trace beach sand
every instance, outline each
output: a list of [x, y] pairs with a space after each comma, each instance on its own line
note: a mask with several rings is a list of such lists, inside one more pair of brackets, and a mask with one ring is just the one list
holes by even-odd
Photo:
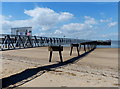
[[[64, 47], [64, 51], [62, 52], [64, 61], [71, 60], [78, 60], [72, 63], [67, 63], [60, 66], [58, 65], [60, 65], [59, 61], [60, 61], [59, 57], [58, 52], [53, 52], [53, 56], [52, 61], [51, 63], [48, 62], [49, 58], [49, 52], [47, 47], [40, 47], [38, 48], [20, 49], [16, 50], [2, 51], [2, 70], [0, 70], [0, 71], [2, 75], [0, 78], [4, 78], [8, 77], [8, 78], [12, 75], [17, 75], [15, 74], [23, 73], [24, 75], [24, 71], [26, 71], [30, 69], [32, 69], [32, 71], [37, 71], [37, 73], [31, 76], [24, 79], [24, 78], [20, 81], [12, 85], [9, 86], [14, 87], [14, 86], [25, 87], [117, 87], [118, 83], [118, 49], [116, 48], [98, 48], [85, 55], [83, 55], [84, 53], [83, 49], [81, 49], [80, 54], [84, 56], [80, 57], [77, 57], [77, 55], [76, 48], [73, 49], [73, 53], [72, 56], [69, 55], [70, 51], [70, 47]], [[51, 70], [44, 69], [40, 69], [41, 66], [47, 66], [49, 65], [55, 65], [55, 67], [53, 68], [47, 68]], [[31, 74], [28, 72], [27, 76], [29, 76]]]

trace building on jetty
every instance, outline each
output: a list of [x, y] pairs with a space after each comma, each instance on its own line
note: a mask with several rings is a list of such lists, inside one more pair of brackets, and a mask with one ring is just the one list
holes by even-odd
[[27, 36], [32, 36], [32, 27], [18, 27], [16, 28], [11, 28], [11, 35], [17, 35], [24, 36], [22, 35]]

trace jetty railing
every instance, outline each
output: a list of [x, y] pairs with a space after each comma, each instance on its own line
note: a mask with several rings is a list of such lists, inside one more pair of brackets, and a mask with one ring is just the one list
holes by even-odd
[[93, 42], [90, 40], [77, 39], [69, 38], [64, 38], [50, 37], [33, 36], [16, 35], [4, 34], [0, 34], [0, 50], [14, 49], [25, 48], [39, 47], [46, 46], [52, 46], [65, 45], [74, 44], [78, 43], [77, 44], [89, 42]]

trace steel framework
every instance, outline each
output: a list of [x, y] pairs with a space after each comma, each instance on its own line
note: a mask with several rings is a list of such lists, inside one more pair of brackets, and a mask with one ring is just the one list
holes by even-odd
[[63, 45], [67, 45], [75, 43], [79, 43], [92, 42], [89, 40], [76, 39], [68, 38], [63, 38], [49, 37], [34, 36], [28, 36], [14, 35], [4, 34], [0, 34], [0, 50], [14, 49], [25, 48], [37, 47], [46, 46], [52, 46]]

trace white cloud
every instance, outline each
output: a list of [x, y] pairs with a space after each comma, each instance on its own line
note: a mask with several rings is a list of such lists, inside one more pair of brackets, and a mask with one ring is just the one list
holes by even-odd
[[13, 17], [11, 15], [7, 16], [0, 15], [0, 19], [4, 21], [4, 20], [8, 20]]
[[[73, 38], [79, 37], [81, 39], [95, 39], [93, 40], [98, 39], [109, 39], [114, 37], [111, 36], [116, 36], [113, 38], [117, 37], [118, 36], [114, 34], [108, 35], [107, 33], [105, 34], [104, 35], [102, 31], [101, 33], [101, 29], [102, 29], [100, 23], [101, 25], [101, 22], [107, 22], [105, 23], [112, 22], [112, 18], [109, 18], [105, 20], [103, 20], [100, 22], [100, 20], [96, 20], [96, 19], [89, 16], [86, 16], [84, 17], [85, 19], [83, 23], [74, 23], [64, 24], [59, 30], [63, 32], [66, 37], [75, 37]], [[110, 26], [115, 26], [116, 23], [114, 22], [115, 23], [111, 23]], [[108, 27], [106, 28], [108, 30], [109, 29]], [[102, 26], [104, 27], [104, 25]], [[103, 30], [104, 31], [106, 29]]]
[[107, 22], [111, 22], [112, 20], [112, 18], [108, 18], [110, 19], [100, 19], [101, 24], [102, 23]]
[[111, 33], [107, 34], [102, 34], [101, 37], [107, 39], [118, 39], [118, 33]]
[[62, 31], [58, 30], [57, 30], [53, 33], [56, 34], [62, 34]]
[[73, 14], [66, 12], [61, 12], [58, 19], [60, 20], [58, 21], [65, 21], [71, 19], [73, 16]]
[[25, 10], [25, 12], [24, 13], [32, 17], [32, 19], [31, 20], [36, 24], [41, 27], [42, 30], [47, 30], [53, 27], [57, 24], [63, 21], [66, 21], [72, 18], [73, 16], [71, 13], [67, 12], [62, 12], [58, 13], [53, 10], [49, 8], [42, 8], [38, 7], [32, 10]]
[[92, 37], [96, 35], [90, 35], [95, 33], [95, 30], [94, 30], [96, 26], [95, 26], [97, 23], [96, 19], [89, 16], [85, 16], [84, 19], [85, 19], [83, 23], [73, 23], [65, 24], [59, 28], [58, 32], [61, 31], [63, 36], [64, 35], [67, 37], [71, 37], [85, 39], [89, 37], [92, 38], [94, 38]]
[[97, 24], [96, 20], [95, 19], [90, 17], [91, 16], [84, 16], [85, 20], [85, 24]]
[[69, 24], [63, 25], [61, 29], [64, 30], [69, 30], [67, 31], [72, 30], [74, 30], [72, 31], [79, 30], [77, 31], [84, 29], [85, 25], [84, 24], [76, 23], [71, 23]]
[[13, 17], [11, 15], [7, 17], [3, 16], [0, 16], [1, 19], [2, 17], [2, 21], [0, 23], [2, 23], [2, 27], [3, 31], [8, 32], [6, 31], [10, 31], [10, 28], [13, 27], [21, 27], [28, 26], [32, 26], [33, 30], [41, 30], [45, 31], [51, 29], [55, 27], [56, 24], [57, 26], [57, 24], [62, 22], [65, 21], [69, 20], [69, 19], [73, 18], [73, 14], [72, 14], [68, 12], [62, 12], [58, 13], [53, 10], [49, 8], [42, 8], [38, 7], [32, 10], [25, 10], [24, 13], [29, 16], [30, 16], [30, 19], [22, 20], [9, 21], [8, 17], [9, 18]]
[[5, 16], [1, 15], [0, 14], [0, 18], [1, 20], [5, 19]]
[[109, 27], [113, 27], [117, 25], [117, 22], [112, 22], [108, 24]]
[[74, 23], [66, 24], [61, 27], [61, 30], [74, 31], [79, 31], [84, 30], [93, 29], [93, 25], [97, 24], [97, 21], [95, 19], [88, 16], [85, 16], [85, 20], [84, 23]]
[[1, 28], [0, 33], [2, 33], [6, 32], [6, 34], [9, 30], [9, 27], [11, 27], [10, 21], [8, 21], [9, 19], [9, 15], [8, 17], [1, 15], [0, 16], [0, 30]]

